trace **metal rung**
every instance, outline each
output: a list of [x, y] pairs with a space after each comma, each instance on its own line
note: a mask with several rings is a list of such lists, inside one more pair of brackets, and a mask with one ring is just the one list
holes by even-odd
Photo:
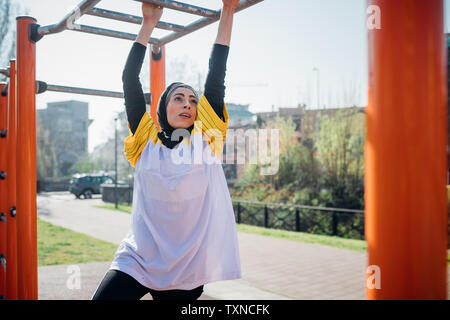
[[[137, 24], [142, 24], [143, 18], [139, 16], [132, 15], [100, 8], [92, 8], [85, 14], [88, 15], [106, 18], [124, 22], [127, 22]], [[184, 26], [166, 22], [160, 21], [156, 24], [156, 28], [176, 32], [180, 32], [185, 30]]]
[[85, 13], [102, 0], [84, 0], [75, 8], [70, 12], [61, 20], [56, 24], [45, 26], [39, 27], [36, 32], [41, 36], [57, 33], [62, 31], [68, 28], [76, 19], [81, 17]]
[[161, 0], [136, 0], [134, 1], [143, 2], [164, 7], [166, 8], [184, 12], [209, 18], [215, 18], [220, 16], [220, 11], [211, 10], [206, 8], [199, 7], [194, 5], [184, 3], [175, 1]]
[[84, 88], [74, 87], [55, 85], [47, 84], [47, 90], [45, 91], [61, 92], [79, 94], [91, 95], [95, 95], [107, 97], [119, 98], [123, 98], [124, 94], [121, 92], [108, 91], [104, 90], [100, 90]]
[[10, 69], [9, 67], [7, 68], [0, 68], [0, 74], [2, 74], [8, 77], [10, 76]]
[[[118, 98], [124, 98], [123, 92], [108, 91], [76, 87], [63, 86], [57, 85], [47, 84], [39, 80], [37, 85], [38, 91], [37, 93], [42, 93], [46, 91], [61, 92], [67, 93], [78, 94], [90, 95], [107, 97]], [[151, 104], [151, 93], [145, 93], [144, 96], [146, 104]]]
[[[68, 30], [76, 31], [93, 34], [106, 36], [110, 37], [123, 39], [130, 40], [134, 40], [138, 37], [137, 36], [136, 34], [127, 33], [113, 30], [100, 28], [92, 26], [74, 24], [72, 28]], [[149, 43], [157, 45], [161, 45], [160, 44], [159, 40], [154, 38], [150, 38]]]

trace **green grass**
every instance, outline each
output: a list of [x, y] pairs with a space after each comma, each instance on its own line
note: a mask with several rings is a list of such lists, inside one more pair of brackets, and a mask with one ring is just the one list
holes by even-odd
[[[324, 245], [344, 249], [351, 250], [363, 253], [367, 251], [367, 244], [365, 240], [349, 239], [339, 237], [313, 234], [300, 232], [296, 232], [276, 229], [269, 229], [251, 225], [241, 224], [237, 224], [237, 230], [240, 232], [263, 235], [268, 236], [306, 243], [310, 243]], [[118, 205], [118, 209], [115, 208], [115, 204], [105, 204], [96, 206], [95, 207], [124, 212], [131, 213], [132, 206], [121, 204]], [[447, 254], [447, 262], [450, 266], [450, 253]]]
[[58, 226], [37, 218], [38, 240], [38, 266], [66, 264], [74, 264], [101, 261], [112, 261], [114, 254], [117, 249], [117, 245], [112, 243], [97, 239], [81, 233], [77, 232]]
[[360, 252], [365, 252], [367, 249], [367, 245], [365, 240], [348, 239], [339, 237], [313, 234], [300, 232], [289, 231], [277, 229], [270, 229], [251, 225], [241, 224], [237, 224], [237, 230], [240, 232], [263, 235], [272, 237], [285, 239], [304, 243], [308, 243], [324, 245], [344, 249], [352, 250]]
[[[296, 241], [306, 243], [312, 243], [324, 245], [361, 252], [365, 252], [367, 248], [365, 240], [347, 239], [343, 238], [305, 233], [288, 231], [275, 229], [268, 229], [261, 227], [243, 224], [237, 224], [237, 230], [240, 232], [257, 234]], [[103, 205], [96, 205], [95, 207], [131, 213], [131, 206], [119, 204], [118, 209], [115, 208], [115, 204], [105, 204]]]
[[[51, 224], [38, 218], [37, 220], [38, 236], [38, 266], [65, 264], [73, 264], [100, 261], [111, 261], [117, 248], [116, 244], [94, 238], [84, 234]], [[268, 229], [261, 227], [243, 224], [237, 224], [237, 230], [241, 232], [268, 236], [306, 243], [311, 243], [330, 246], [338, 248], [352, 250], [360, 252], [366, 252], [367, 248], [367, 243], [363, 240], [348, 239], [330, 236], [312, 234], [274, 229]], [[104, 204], [96, 207], [124, 212], [131, 213], [131, 206], [124, 205], [120, 204], [117, 210], [113, 204]], [[450, 252], [447, 256], [447, 263], [450, 264]]]
[[131, 214], [132, 210], [132, 207], [127, 205], [122, 204], [118, 204], [118, 208], [116, 209], [114, 204], [106, 203], [108, 204], [100, 205], [95, 205], [94, 207], [106, 209], [119, 211], [129, 213]]

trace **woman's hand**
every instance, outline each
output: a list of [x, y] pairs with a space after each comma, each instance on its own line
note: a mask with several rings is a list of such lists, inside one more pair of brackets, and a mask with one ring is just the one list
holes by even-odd
[[239, 3], [239, 0], [222, 0], [223, 6], [221, 13], [219, 24], [218, 31], [215, 43], [216, 43], [228, 46], [230, 45], [232, 26], [233, 20], [233, 16], [236, 8]]
[[156, 25], [162, 16], [163, 8], [158, 6], [142, 2], [142, 13], [144, 21], [145, 22], [152, 23]]
[[151, 35], [154, 28], [157, 24], [161, 17], [164, 8], [142, 2], [142, 7], [143, 21], [138, 35], [135, 41], [145, 46], [146, 46], [149, 41]]
[[235, 10], [238, 4], [239, 4], [239, 0], [222, 0], [223, 4], [223, 7], [226, 8], [232, 8], [230, 9]]

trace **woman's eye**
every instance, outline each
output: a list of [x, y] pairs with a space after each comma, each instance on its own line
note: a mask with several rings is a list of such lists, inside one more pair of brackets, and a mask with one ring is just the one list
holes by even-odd
[[191, 103], [195, 104], [199, 103], [195, 100], [192, 100]]
[[175, 97], [175, 100], [181, 100], [181, 98], [179, 97]]

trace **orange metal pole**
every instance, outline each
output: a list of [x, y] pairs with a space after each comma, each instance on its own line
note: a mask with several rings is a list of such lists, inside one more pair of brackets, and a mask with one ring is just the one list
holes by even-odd
[[155, 55], [150, 49], [150, 88], [152, 96], [152, 102], [150, 110], [150, 113], [153, 120], [158, 126], [160, 129], [160, 125], [157, 121], [157, 107], [160, 97], [165, 89], [165, 47], [161, 45], [161, 52], [159, 55]]
[[[7, 155], [5, 151], [0, 151], [0, 225], [0, 258], [3, 262], [5, 261], [7, 249], [6, 244], [7, 237], [6, 232], [7, 199], [6, 200], [7, 182], [6, 178], [7, 176]], [[6, 94], [4, 96], [0, 94], [0, 129], [3, 130], [7, 128], [8, 98]], [[6, 270], [0, 262], [0, 299], [4, 299], [6, 296]], [[6, 137], [0, 137], [0, 150], [6, 150]], [[1, 91], [7, 84], [2, 82], [0, 86]]]
[[10, 60], [10, 79], [8, 97], [8, 108], [9, 112], [8, 119], [7, 147], [8, 163], [7, 190], [8, 188], [7, 197], [8, 198], [7, 205], [8, 212], [7, 213], [7, 253], [6, 258], [7, 262], [6, 279], [6, 300], [18, 300], [17, 250], [17, 240], [15, 211], [16, 205], [16, 124], [16, 101], [15, 90], [16, 88], [15, 73], [16, 60]]
[[[369, 98], [367, 112], [367, 136], [365, 148], [365, 178], [366, 238], [368, 245], [368, 265], [379, 267], [378, 287], [366, 286], [366, 299], [447, 299], [447, 273], [446, 254], [447, 238], [446, 157], [447, 135], [447, 85], [446, 56], [443, 20], [444, 13], [443, 0], [405, 0], [401, 1], [383, 0], [367, 0], [368, 7], [372, 5], [379, 7], [380, 29], [373, 28], [368, 31], [369, 67]], [[377, 280], [375, 269], [373, 273], [367, 273], [367, 280]]]
[[37, 262], [37, 214], [36, 201], [37, 197], [36, 148], [36, 113], [35, 104], [36, 82], [35, 66], [36, 58], [35, 43], [29, 40], [29, 25], [37, 22], [34, 18], [22, 16], [17, 18], [17, 147], [17, 162], [18, 166], [17, 175], [17, 229], [18, 241], [17, 245], [18, 265], [18, 277], [19, 299], [24, 300], [34, 300], [38, 299]]

